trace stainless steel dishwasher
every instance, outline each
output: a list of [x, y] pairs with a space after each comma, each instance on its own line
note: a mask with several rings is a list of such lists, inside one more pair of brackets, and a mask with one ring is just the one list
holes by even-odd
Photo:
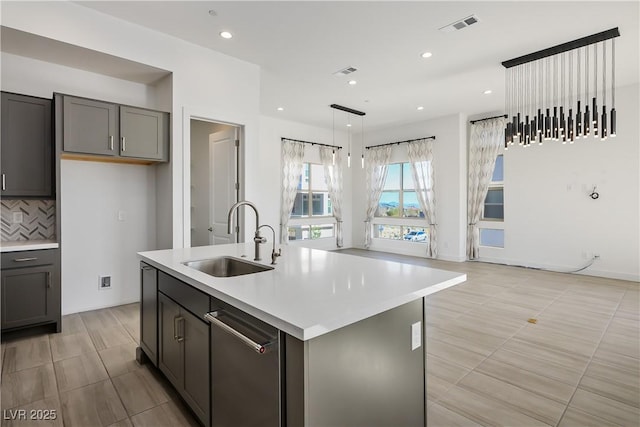
[[276, 427], [280, 425], [280, 367], [278, 333], [277, 329], [245, 313], [218, 301], [218, 304], [212, 304], [212, 308], [220, 306], [218, 310], [208, 313], [204, 317], [211, 325], [211, 371], [212, 427], [243, 427], [247, 426]]

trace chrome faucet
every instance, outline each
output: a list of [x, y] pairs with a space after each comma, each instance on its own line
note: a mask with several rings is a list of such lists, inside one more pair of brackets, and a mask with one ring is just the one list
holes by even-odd
[[228, 216], [228, 228], [227, 233], [230, 234], [232, 233], [233, 223], [233, 215], [239, 206], [245, 205], [250, 206], [254, 210], [256, 219], [256, 228], [254, 236], [255, 254], [254, 261], [260, 261], [260, 249], [259, 245], [266, 242], [266, 238], [260, 236], [259, 229], [259, 215], [258, 211], [256, 207], [252, 202], [246, 201], [239, 201], [232, 206], [229, 211]]
[[275, 231], [273, 227], [267, 224], [263, 224], [258, 227], [258, 229], [259, 229], [263, 227], [267, 227], [272, 230], [273, 238], [273, 244], [271, 258], [272, 262], [270, 263], [275, 266], [277, 257], [281, 256], [281, 249], [279, 249], [276, 253], [276, 236]]

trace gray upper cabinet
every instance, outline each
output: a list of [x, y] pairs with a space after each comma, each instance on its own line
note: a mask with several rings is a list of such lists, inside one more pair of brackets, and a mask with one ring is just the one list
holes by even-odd
[[120, 137], [121, 141], [120, 150], [120, 155], [124, 157], [129, 157], [162, 160], [166, 158], [165, 150], [166, 138], [168, 134], [166, 130], [168, 120], [167, 113], [125, 106], [120, 106]]
[[53, 197], [52, 171], [53, 159], [52, 121], [51, 100], [10, 93], [2, 92], [1, 103], [1, 149], [2, 188], [1, 197], [34, 197], [49, 198]]
[[117, 130], [118, 120], [116, 104], [80, 98], [65, 96], [63, 102], [63, 145], [64, 151], [79, 153], [105, 155], [113, 156], [118, 154], [118, 148], [116, 142], [118, 135]]
[[56, 99], [62, 98], [63, 108], [63, 151], [67, 153], [83, 154], [113, 157], [114, 161], [123, 161], [139, 159], [144, 161], [157, 162], [168, 161], [169, 143], [169, 113], [126, 106], [100, 101], [57, 94]]

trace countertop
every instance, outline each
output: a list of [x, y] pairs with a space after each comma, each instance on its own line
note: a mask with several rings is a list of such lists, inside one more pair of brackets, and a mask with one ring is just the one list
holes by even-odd
[[0, 251], [3, 253], [8, 252], [25, 251], [47, 249], [55, 249], [59, 247], [59, 245], [56, 241], [52, 240], [28, 240], [26, 241], [4, 241], [0, 242]]
[[[300, 247], [284, 246], [274, 270], [227, 278], [214, 277], [183, 265], [185, 261], [199, 260], [222, 256], [231, 256], [253, 261], [253, 242], [249, 243], [142, 252], [138, 253], [141, 260], [175, 277], [260, 319], [301, 340], [308, 340], [463, 282], [467, 279], [465, 274], [419, 266]], [[263, 244], [261, 264], [269, 265], [271, 248]]]

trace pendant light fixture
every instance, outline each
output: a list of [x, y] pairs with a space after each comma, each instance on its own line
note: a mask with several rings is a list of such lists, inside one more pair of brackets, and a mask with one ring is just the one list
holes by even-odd
[[[603, 140], [616, 135], [615, 82], [615, 38], [621, 36], [617, 27], [609, 30], [513, 59], [502, 63], [505, 68], [505, 109], [508, 116], [505, 131], [505, 148], [516, 144], [527, 147], [537, 142], [542, 145], [543, 141], [552, 140], [572, 144], [578, 139], [592, 135]], [[611, 88], [610, 92], [611, 108], [608, 119], [607, 108], [608, 83]], [[602, 77], [602, 88], [599, 93], [598, 81]], [[611, 56], [606, 56], [610, 48]], [[611, 74], [606, 70], [611, 66]]]
[[[363, 117], [366, 113], [346, 107], [336, 104], [331, 104], [330, 107], [335, 110], [336, 109], [343, 111], [347, 113], [347, 126], [348, 130], [347, 149], [348, 153], [347, 158], [347, 165], [350, 169], [351, 165], [351, 148], [352, 128], [352, 124], [351, 115], [357, 115]], [[333, 113], [333, 130], [334, 146], [335, 144], [335, 111]], [[361, 124], [361, 130], [362, 142], [364, 142], [364, 138], [363, 135], [364, 131], [363, 126], [363, 118]], [[362, 167], [364, 167], [364, 150], [362, 153]], [[335, 151], [334, 149], [333, 159], [335, 165]]]

